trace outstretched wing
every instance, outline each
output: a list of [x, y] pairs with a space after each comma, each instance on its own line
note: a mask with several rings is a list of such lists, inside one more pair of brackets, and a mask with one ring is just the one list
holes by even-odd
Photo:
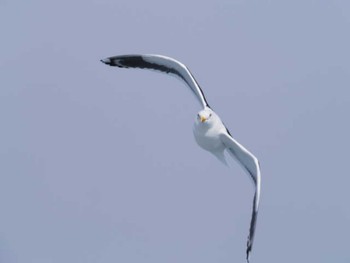
[[234, 158], [240, 163], [250, 176], [255, 186], [255, 193], [253, 203], [253, 208], [249, 234], [247, 244], [247, 251], [246, 249], [247, 257], [247, 262], [249, 262], [249, 258], [253, 243], [256, 225], [259, 205], [260, 193], [260, 185], [261, 181], [260, 170], [258, 159], [240, 144], [234, 139], [232, 137], [228, 132], [226, 132], [222, 134], [221, 133], [220, 137], [222, 141], [229, 151]]
[[203, 93], [200, 87], [193, 76], [189, 70], [185, 65], [178, 61], [174, 59], [165, 56], [157, 55], [123, 55], [119, 56], [109, 57], [100, 61], [111, 66], [115, 66], [123, 68], [131, 68], [152, 69], [178, 77], [188, 85], [196, 97], [204, 108], [209, 106]]

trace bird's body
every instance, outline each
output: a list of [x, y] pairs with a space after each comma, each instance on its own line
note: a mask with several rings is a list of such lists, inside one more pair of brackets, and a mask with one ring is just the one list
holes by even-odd
[[[218, 115], [209, 108], [205, 108], [204, 110], [198, 113], [193, 126], [193, 133], [196, 141], [199, 146], [215, 155], [219, 160], [226, 164], [224, 153], [226, 147], [220, 139], [220, 135], [228, 132]], [[201, 118], [205, 118], [205, 114], [207, 116], [205, 121], [201, 121]]]
[[193, 129], [195, 139], [199, 146], [215, 155], [219, 160], [226, 164], [224, 152], [227, 151], [245, 170], [250, 175], [255, 187], [255, 192], [253, 204], [252, 218], [251, 220], [246, 252], [247, 256], [247, 261], [249, 262], [250, 253], [252, 248], [254, 237], [260, 197], [260, 168], [257, 158], [246, 149], [233, 138], [217, 114], [209, 106], [202, 90], [189, 70], [185, 65], [171, 58], [158, 55], [123, 55], [108, 58], [100, 61], [106, 64], [123, 68], [134, 68], [151, 69], [174, 75], [184, 82], [191, 90], [200, 103], [203, 109], [199, 111], [196, 117]]
[[197, 144], [203, 149], [213, 153], [217, 152], [221, 152], [225, 150], [225, 146], [222, 142], [219, 135], [226, 131], [223, 130], [225, 129], [218, 129], [215, 126], [203, 127], [198, 126], [195, 124], [193, 131]]

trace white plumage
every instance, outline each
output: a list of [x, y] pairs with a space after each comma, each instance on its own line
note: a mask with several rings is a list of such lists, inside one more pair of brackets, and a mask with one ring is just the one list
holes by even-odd
[[255, 191], [253, 203], [253, 208], [247, 245], [246, 258], [248, 263], [254, 239], [260, 196], [260, 168], [257, 158], [234, 139], [217, 114], [212, 110], [208, 104], [204, 94], [193, 76], [189, 70], [185, 65], [174, 59], [159, 55], [123, 55], [107, 58], [101, 61], [106, 64], [123, 68], [133, 68], [152, 69], [173, 75], [179, 78], [187, 84], [203, 108], [198, 113], [196, 117], [193, 129], [195, 139], [199, 146], [215, 155], [221, 162], [226, 163], [224, 152], [228, 151], [231, 156], [238, 161], [238, 162], [250, 176], [255, 186]]

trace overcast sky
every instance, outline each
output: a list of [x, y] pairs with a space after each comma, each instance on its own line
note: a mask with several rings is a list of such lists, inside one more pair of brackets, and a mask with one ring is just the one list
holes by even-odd
[[345, 0], [322, 1], [300, 0], [287, 1], [273, 0], [168, 1], [154, 0], [65, 0], [57, 1], [35, 0], [0, 0], [0, 263], [7, 263], [165, 263], [192, 262], [211, 263], [245, 262], [245, 249], [249, 226], [254, 190], [249, 178], [233, 160], [228, 169], [214, 157], [197, 146], [192, 135], [193, 121], [200, 108], [189, 90], [178, 79], [148, 71], [119, 69], [105, 66], [98, 60], [113, 55], [135, 53], [155, 53], [174, 57], [188, 66], [202, 87], [211, 106], [221, 117], [234, 137], [260, 159], [262, 173], [262, 197], [251, 263], [284, 262], [348, 263], [350, 226], [349, 124], [350, 102], [350, 2]]

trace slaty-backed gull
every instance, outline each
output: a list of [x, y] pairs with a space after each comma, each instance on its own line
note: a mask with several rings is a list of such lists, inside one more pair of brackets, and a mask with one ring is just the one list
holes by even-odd
[[226, 163], [224, 154], [225, 150], [240, 164], [249, 175], [254, 183], [255, 189], [250, 227], [247, 244], [246, 255], [247, 262], [249, 262], [250, 254], [252, 248], [256, 226], [260, 195], [260, 184], [261, 184], [259, 163], [257, 158], [233, 138], [219, 117], [210, 107], [201, 88], [189, 70], [185, 65], [174, 59], [159, 55], [123, 55], [106, 58], [100, 61], [111, 66], [115, 66], [123, 68], [131, 68], [152, 69], [175, 76], [181, 79], [192, 91], [203, 108], [199, 111], [195, 120], [193, 131], [195, 139], [199, 146], [215, 155], [222, 162]]

